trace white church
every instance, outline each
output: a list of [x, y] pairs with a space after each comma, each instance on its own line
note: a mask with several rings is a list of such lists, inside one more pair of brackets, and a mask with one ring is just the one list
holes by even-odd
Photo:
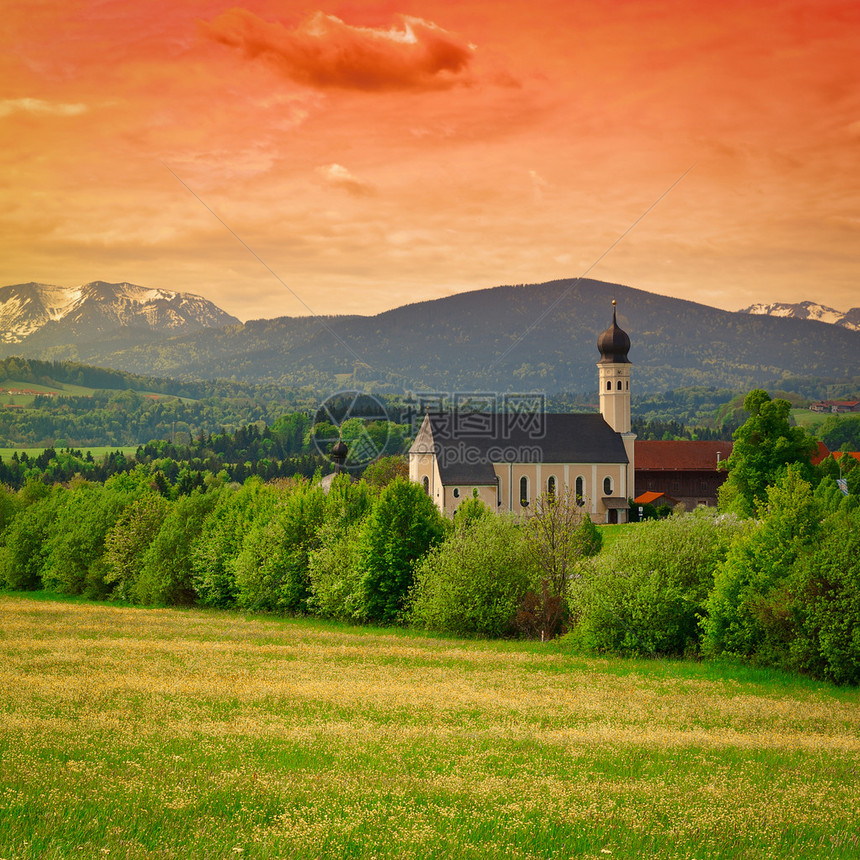
[[541, 494], [570, 488], [595, 523], [627, 522], [628, 498], [634, 496], [634, 435], [631, 431], [629, 337], [617, 324], [614, 300], [612, 325], [597, 338], [600, 414], [546, 414], [451, 412], [427, 414], [408, 453], [410, 479], [422, 485], [442, 513], [452, 516], [461, 502], [476, 495], [492, 510], [524, 514]]

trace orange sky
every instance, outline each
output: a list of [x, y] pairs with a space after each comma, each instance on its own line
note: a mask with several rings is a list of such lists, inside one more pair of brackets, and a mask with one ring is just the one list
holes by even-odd
[[[860, 304], [860, 2], [847, 0], [344, 0], [329, 3], [250, 0], [239, 7], [211, 0], [23, 0], [4, 4], [0, 59], [0, 285], [33, 280], [69, 286], [98, 278], [201, 293], [242, 319], [313, 313], [372, 313], [404, 303], [499, 284], [538, 282], [583, 274], [692, 164], [690, 171], [591, 272], [590, 276], [734, 310], [757, 301], [817, 300], [843, 310]], [[242, 239], [294, 292], [294, 296], [229, 231]]]

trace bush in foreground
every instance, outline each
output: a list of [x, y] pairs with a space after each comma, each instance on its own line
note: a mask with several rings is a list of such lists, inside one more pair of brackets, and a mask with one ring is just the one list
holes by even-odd
[[665, 520], [650, 520], [639, 525], [592, 562], [572, 584], [570, 596], [573, 627], [568, 640], [587, 652], [639, 655], [682, 655], [697, 652], [700, 640], [699, 619], [704, 610], [716, 566], [726, 555], [732, 542], [745, 527], [734, 515], [719, 515], [712, 509], [701, 508], [691, 513], [677, 514]]
[[531, 554], [517, 522], [502, 515], [486, 515], [459, 518], [451, 536], [443, 543], [433, 548], [417, 567], [408, 613], [409, 622], [417, 627], [460, 635], [497, 637], [511, 635], [515, 632], [515, 616], [527, 592], [535, 586], [536, 570]]

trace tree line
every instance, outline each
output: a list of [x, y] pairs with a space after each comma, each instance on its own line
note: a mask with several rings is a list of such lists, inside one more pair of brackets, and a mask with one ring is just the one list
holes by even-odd
[[564, 492], [540, 497], [526, 519], [491, 513], [477, 498], [464, 501], [452, 521], [442, 517], [423, 489], [402, 476], [402, 461], [385, 457], [369, 467], [361, 481], [339, 474], [327, 490], [317, 476], [266, 481], [254, 476], [240, 484], [213, 473], [187, 486], [171, 485], [152, 461], [115, 475], [102, 484], [77, 478], [65, 487], [31, 479], [18, 490], [0, 491], [0, 586], [11, 589], [39, 589], [147, 604], [188, 604], [330, 617], [358, 623], [398, 623], [465, 636], [563, 638], [564, 646], [583, 653], [732, 658], [793, 670], [839, 683], [860, 683], [860, 465], [852, 458], [828, 458], [816, 467], [809, 462], [815, 441], [802, 429], [789, 426], [790, 403], [755, 390], [745, 398], [749, 417], [737, 431], [718, 510], [703, 509], [633, 526], [602, 551], [603, 531], [594, 526], [574, 499]]
[[67, 483], [77, 476], [92, 481], [102, 482], [115, 475], [130, 472], [141, 464], [151, 473], [158, 473], [171, 484], [184, 488], [189, 481], [198, 486], [206, 476], [218, 476], [227, 481], [241, 483], [253, 475], [267, 480], [297, 476], [309, 478], [318, 472], [325, 474], [334, 468], [328, 455], [332, 441], [341, 433], [346, 442], [354, 445], [359, 441], [372, 450], [376, 458], [402, 453], [409, 442], [410, 426], [381, 421], [364, 422], [359, 419], [347, 420], [339, 429], [325, 423], [314, 424], [311, 416], [299, 411], [278, 417], [270, 426], [260, 423], [244, 424], [232, 431], [224, 429], [214, 433], [200, 432], [197, 437], [184, 442], [161, 439], [138, 446], [134, 454], [112, 451], [98, 458], [77, 448], [49, 446], [36, 456], [15, 452], [6, 459], [0, 457], [0, 483], [18, 490], [30, 480], [40, 480], [47, 484]]

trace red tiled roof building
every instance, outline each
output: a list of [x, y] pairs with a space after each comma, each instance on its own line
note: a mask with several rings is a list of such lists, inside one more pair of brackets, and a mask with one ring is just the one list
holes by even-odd
[[636, 440], [635, 445], [635, 491], [637, 497], [648, 492], [662, 493], [676, 500], [689, 510], [699, 505], [715, 506], [717, 502], [717, 490], [727, 477], [727, 473], [718, 468], [718, 464], [728, 458], [732, 451], [733, 443], [729, 441], [662, 441]]

